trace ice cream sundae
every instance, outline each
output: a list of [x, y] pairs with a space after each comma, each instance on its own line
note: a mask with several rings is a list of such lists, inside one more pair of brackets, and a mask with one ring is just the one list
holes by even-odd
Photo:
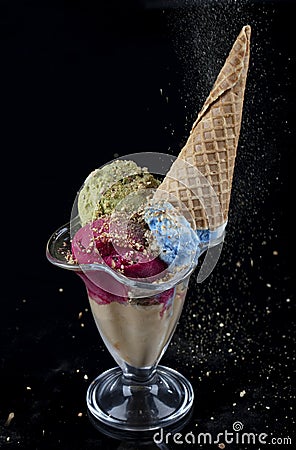
[[[48, 257], [53, 263], [66, 268], [73, 268], [85, 283], [94, 318], [103, 340], [124, 374], [123, 380], [116, 369], [102, 375], [90, 386], [87, 399], [90, 410], [99, 419], [120, 428], [131, 429], [147, 429], [173, 422], [185, 414], [193, 402], [193, 392], [190, 383], [180, 375], [167, 368], [155, 369], [172, 336], [182, 310], [190, 276], [197, 265], [200, 255], [223, 240], [228, 215], [235, 161], [240, 129], [250, 50], [250, 27], [245, 25], [238, 36], [220, 73], [193, 126], [187, 143], [163, 177], [146, 167], [136, 163], [135, 158], [119, 158], [93, 171], [86, 179], [77, 196], [76, 216], [72, 218], [70, 227], [63, 228], [54, 234], [48, 245]], [[130, 385], [128, 380], [141, 384], [142, 390]]]

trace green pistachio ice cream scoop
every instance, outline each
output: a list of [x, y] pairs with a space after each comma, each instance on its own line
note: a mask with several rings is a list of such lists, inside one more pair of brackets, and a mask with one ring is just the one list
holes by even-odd
[[92, 172], [85, 181], [78, 197], [78, 209], [81, 222], [83, 226], [103, 215], [111, 215], [118, 203], [127, 197], [131, 193], [136, 192], [140, 189], [157, 188], [161, 182], [146, 170], [148, 169], [139, 167], [134, 161], [116, 160], [111, 163], [103, 167]]

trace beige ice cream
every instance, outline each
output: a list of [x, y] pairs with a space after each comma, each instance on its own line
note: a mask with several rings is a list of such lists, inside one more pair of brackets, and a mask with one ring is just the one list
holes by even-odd
[[91, 298], [89, 298], [91, 307], [97, 327], [105, 344], [112, 355], [120, 366], [123, 361], [134, 367], [138, 368], [151, 367], [160, 357], [165, 350], [168, 344], [179, 319], [182, 309], [187, 290], [188, 279], [181, 282], [176, 288], [176, 292], [172, 303], [166, 310], [163, 304], [156, 304], [148, 306], [141, 305], [141, 299], [137, 304], [112, 302], [108, 304], [99, 304]]

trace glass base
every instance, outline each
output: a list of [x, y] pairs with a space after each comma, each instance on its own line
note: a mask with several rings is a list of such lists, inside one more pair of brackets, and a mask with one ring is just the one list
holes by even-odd
[[186, 415], [190, 410], [193, 403], [194, 395], [192, 386], [186, 378], [175, 370], [162, 366], [158, 366], [152, 377], [148, 380], [144, 382], [138, 382], [124, 378], [121, 368], [113, 368], [103, 373], [92, 382], [87, 391], [87, 405], [91, 414], [100, 421], [110, 426], [118, 429], [134, 431], [144, 431], [156, 429], [170, 425], [175, 423]]

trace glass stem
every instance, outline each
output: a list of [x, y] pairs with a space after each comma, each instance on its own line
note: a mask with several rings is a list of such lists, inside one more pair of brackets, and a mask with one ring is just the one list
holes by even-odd
[[154, 378], [154, 377], [156, 373], [156, 366], [152, 366], [151, 368], [136, 368], [126, 364], [124, 368], [123, 369], [123, 380], [125, 384], [136, 383], [146, 383]]

